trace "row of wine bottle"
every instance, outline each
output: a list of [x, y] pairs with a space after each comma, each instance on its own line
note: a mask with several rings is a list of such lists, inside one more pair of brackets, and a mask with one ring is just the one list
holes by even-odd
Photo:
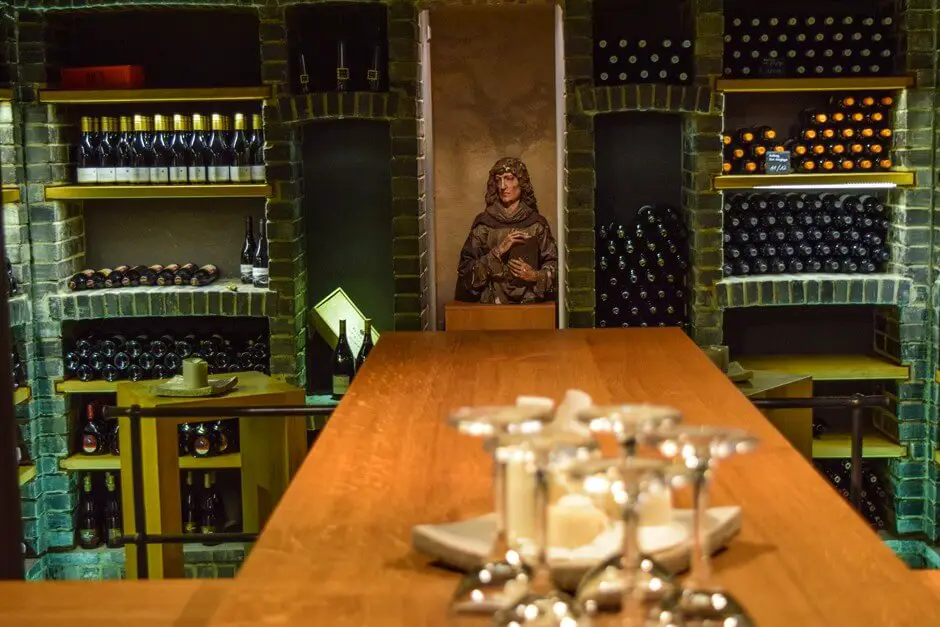
[[211, 457], [237, 452], [240, 446], [240, 441], [237, 418], [210, 422], [190, 423], [184, 423], [178, 427], [178, 444], [180, 456]]
[[210, 373], [238, 372], [251, 370], [267, 372], [270, 353], [268, 345], [261, 337], [246, 341], [235, 338], [227, 338], [217, 334], [199, 337], [195, 334], [177, 335], [164, 334], [152, 338], [146, 335], [139, 335], [130, 339], [117, 335], [100, 339], [92, 335], [78, 338], [64, 356], [66, 373], [83, 381], [99, 379], [114, 381], [126, 378], [132, 381], [169, 378], [181, 372], [183, 359], [190, 357], [200, 357], [208, 363]]
[[[884, 514], [888, 497], [881, 480], [873, 467], [867, 462], [863, 462], [862, 473], [861, 506], [860, 514], [865, 517], [872, 529], [877, 530], [884, 530], [888, 524]], [[852, 462], [847, 460], [816, 460], [815, 465], [817, 469], [847, 501], [850, 497], [850, 490]], [[816, 424], [814, 420], [814, 433], [816, 430]]]
[[794, 77], [865, 76], [890, 74], [895, 70], [894, 39], [894, 22], [891, 16], [840, 15], [808, 16], [784, 15], [763, 17], [755, 16], [729, 15], [726, 19], [727, 29], [724, 39], [724, 76], [745, 78]]
[[623, 37], [599, 38], [594, 56], [595, 79], [599, 84], [652, 83], [688, 84], [694, 75], [694, 59], [691, 39], [675, 40], [667, 38], [661, 40], [643, 39], [630, 39]]
[[122, 185], [261, 183], [265, 181], [264, 139], [260, 114], [252, 114], [252, 128], [249, 136], [245, 114], [235, 113], [233, 126], [227, 115], [213, 113], [208, 124], [204, 115], [144, 115], [95, 118], [85, 116], [80, 119], [81, 139], [75, 151], [76, 183], [83, 184]]
[[872, 273], [882, 271], [890, 256], [886, 240], [889, 223], [887, 207], [873, 196], [791, 193], [787, 194], [734, 194], [727, 197], [724, 206], [724, 254], [723, 271], [725, 276], [811, 272]]
[[157, 264], [149, 266], [139, 265], [131, 266], [125, 265], [97, 270], [85, 269], [74, 275], [67, 282], [68, 290], [75, 291], [121, 287], [190, 285], [195, 286], [203, 286], [213, 283], [219, 276], [218, 267], [213, 264], [198, 266], [192, 263], [178, 264], [173, 263], [165, 266]]

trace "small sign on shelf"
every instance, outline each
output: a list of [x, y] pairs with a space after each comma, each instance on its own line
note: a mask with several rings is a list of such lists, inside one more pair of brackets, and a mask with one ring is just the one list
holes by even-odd
[[766, 153], [765, 166], [765, 174], [790, 174], [790, 151], [770, 151]]

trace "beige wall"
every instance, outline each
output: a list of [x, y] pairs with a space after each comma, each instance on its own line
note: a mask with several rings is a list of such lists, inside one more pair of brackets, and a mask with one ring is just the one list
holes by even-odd
[[504, 156], [517, 156], [527, 164], [541, 212], [557, 235], [556, 202], [556, 157], [554, 63], [554, 9], [553, 5], [524, 7], [473, 8], [455, 7], [431, 9], [431, 66], [436, 275], [439, 322], [443, 320], [443, 304], [453, 299], [459, 253], [475, 215], [482, 210], [487, 173], [495, 161]]

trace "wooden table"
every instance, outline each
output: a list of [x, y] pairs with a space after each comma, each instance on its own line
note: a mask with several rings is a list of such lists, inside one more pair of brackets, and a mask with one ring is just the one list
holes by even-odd
[[[459, 576], [433, 567], [410, 549], [410, 530], [416, 523], [453, 521], [492, 510], [489, 460], [478, 441], [459, 435], [443, 423], [447, 411], [462, 404], [511, 403], [519, 393], [559, 397], [567, 388], [582, 388], [600, 402], [657, 401], [683, 409], [688, 422], [738, 426], [751, 430], [763, 439], [759, 452], [728, 461], [719, 468], [712, 503], [744, 506], [744, 530], [714, 562], [717, 578], [745, 604], [761, 627], [791, 626], [920, 627], [936, 622], [940, 603], [924, 581], [908, 569], [686, 336], [675, 330], [619, 330], [488, 333], [395, 333], [384, 335], [278, 506], [236, 580], [225, 583], [225, 598], [203, 601], [191, 590], [189, 603], [164, 599], [167, 582], [125, 582], [111, 594], [96, 593], [80, 584], [11, 584], [0, 588], [0, 625], [23, 625], [23, 615], [46, 627], [69, 626], [86, 615], [88, 599], [98, 599], [119, 616], [126, 598], [150, 608], [148, 625], [225, 627], [267, 625], [350, 627], [488, 625], [488, 620], [448, 620], [445, 607]], [[598, 626], [619, 624], [616, 618], [605, 618]], [[85, 605], [62, 596], [79, 595]], [[18, 590], [37, 590], [29, 599]]]

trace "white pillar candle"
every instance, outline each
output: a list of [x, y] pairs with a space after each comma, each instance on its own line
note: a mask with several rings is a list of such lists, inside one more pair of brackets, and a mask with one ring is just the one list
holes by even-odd
[[569, 494], [560, 498], [557, 504], [551, 506], [549, 511], [548, 542], [549, 547], [572, 549], [591, 544], [607, 527], [608, 520], [606, 514], [596, 506], [590, 497], [580, 494]]
[[654, 485], [643, 497], [640, 513], [640, 526], [658, 526], [667, 525], [672, 522], [672, 506], [671, 491], [668, 486], [660, 485]]
[[505, 511], [506, 527], [510, 546], [517, 546], [521, 542], [533, 539], [535, 519], [534, 517], [535, 477], [530, 471], [526, 452], [520, 450], [511, 452], [506, 468], [506, 491], [507, 495]]
[[200, 358], [188, 358], [183, 361], [183, 377], [184, 385], [188, 388], [200, 388], [208, 385], [208, 365], [206, 361]]

